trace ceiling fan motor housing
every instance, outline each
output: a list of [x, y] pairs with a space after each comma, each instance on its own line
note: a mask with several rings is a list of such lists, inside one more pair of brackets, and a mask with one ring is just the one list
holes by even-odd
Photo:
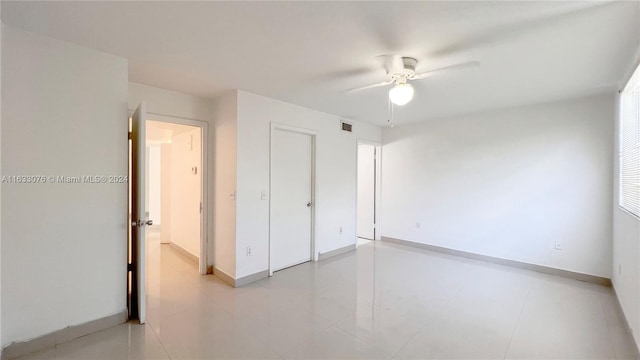
[[398, 69], [389, 74], [390, 79], [394, 80], [397, 83], [406, 83], [407, 80], [412, 78], [415, 74], [415, 70], [417, 65], [417, 59], [409, 57], [402, 57], [403, 69]]

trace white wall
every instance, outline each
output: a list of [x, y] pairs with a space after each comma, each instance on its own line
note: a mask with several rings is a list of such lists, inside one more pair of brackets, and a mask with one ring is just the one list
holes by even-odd
[[223, 272], [231, 277], [235, 277], [236, 271], [236, 203], [235, 198], [236, 190], [237, 166], [237, 91], [230, 91], [216, 100], [215, 123], [213, 130], [213, 138], [214, 160], [214, 196], [215, 200], [213, 212], [215, 244], [214, 255], [214, 261], [216, 269]]
[[[200, 211], [201, 189], [201, 128], [195, 128], [186, 132], [172, 136], [171, 151], [171, 167], [170, 194], [171, 200], [170, 217], [171, 221], [170, 232], [170, 238], [172, 243], [180, 247], [198, 258], [200, 257]], [[196, 174], [191, 171], [193, 167], [197, 168]]]
[[[214, 158], [214, 151], [215, 141], [214, 136], [215, 102], [210, 99], [206, 99], [141, 84], [129, 82], [128, 106], [131, 111], [143, 100], [147, 105], [147, 111], [152, 114], [176, 117], [203, 121], [209, 124], [209, 141], [214, 141], [214, 145], [209, 145], [208, 150], [208, 161], [209, 177], [212, 178], [216, 172]], [[207, 207], [211, 210], [214, 199], [214, 181], [208, 180]], [[211, 245], [214, 237], [214, 221], [207, 221], [207, 239]], [[214, 258], [214, 246], [208, 246], [208, 259]], [[209, 212], [209, 219], [213, 217]], [[149, 119], [153, 120], [152, 115]]]
[[[310, 129], [317, 131], [316, 146], [316, 176], [315, 231], [316, 249], [320, 252], [325, 252], [356, 243], [356, 160], [357, 139], [380, 142], [381, 138], [381, 128], [353, 120], [353, 134], [340, 131], [340, 117], [312, 110], [238, 90], [237, 97], [237, 205], [236, 242], [236, 279], [268, 269], [269, 200], [261, 200], [261, 192], [269, 190], [270, 123], [273, 122]], [[252, 256], [246, 256], [246, 249], [249, 245], [252, 249]], [[343, 233], [339, 234], [339, 227], [343, 227]]]
[[[29, 339], [75, 324], [83, 323], [126, 310], [126, 242], [127, 184], [52, 184], [2, 184], [2, 334], [2, 345]], [[127, 175], [127, 60], [118, 57], [4, 26], [2, 36], [2, 132], [1, 138], [3, 175]]]
[[[612, 219], [611, 208], [613, 181], [613, 128], [614, 98], [611, 94], [430, 121], [425, 123], [387, 128], [383, 130], [382, 205], [382, 230], [384, 236], [605, 277], [611, 276]], [[555, 242], [560, 242], [562, 250], [554, 250]]]
[[149, 219], [152, 219], [154, 225], [161, 225], [162, 218], [161, 214], [161, 151], [160, 144], [156, 144], [147, 147], [147, 187], [148, 205], [147, 210], [149, 214]]
[[620, 209], [617, 202], [618, 196], [617, 176], [616, 178], [616, 191], [614, 197], [615, 204], [613, 214], [614, 224], [613, 237], [613, 257], [612, 282], [626, 319], [633, 333], [636, 344], [640, 344], [640, 220]]
[[[0, 21], [0, 70], [2, 67], [2, 63], [1, 59], [2, 57], [2, 53], [3, 41], [2, 41], [4, 25]], [[1, 268], [2, 270], [1, 241], [1, 230], [0, 233], [0, 294], [2, 293], [1, 276], [2, 273]], [[4, 343], [2, 337], [2, 311], [0, 310], [0, 348]], [[0, 86], [0, 135], [2, 132], [1, 127], [1, 123], [2, 113], [1, 106], [2, 92]], [[1, 135], [0, 138], [0, 159], [2, 154], [1, 147]], [[0, 297], [0, 309], [2, 308], [2, 299], [1, 294]], [[0, 230], [1, 228], [1, 205], [0, 207]], [[0, 178], [3, 174], [3, 172], [0, 165]], [[0, 85], [1, 83], [1, 70], [0, 72]], [[0, 204], [1, 202], [1, 190], [0, 192]], [[1, 9], [0, 11], [0, 19], [1, 17]], [[1, 8], [1, 1], [0, 3], [0, 10]]]
[[375, 177], [376, 177], [374, 164], [375, 152], [376, 146], [368, 144], [358, 144], [357, 161], [357, 236], [374, 240], [374, 226], [375, 221], [374, 217], [375, 211]]
[[161, 196], [161, 217], [164, 219], [161, 227], [161, 243], [166, 244], [170, 243], [171, 227], [171, 143], [163, 143], [161, 146], [161, 164], [160, 168], [161, 176], [161, 188], [160, 192]]
[[128, 104], [130, 110], [134, 110], [142, 100], [146, 103], [148, 112], [162, 115], [179, 117], [204, 121], [211, 121], [213, 112], [213, 104], [212, 100], [154, 87], [132, 82], [128, 82]]
[[[614, 157], [615, 161], [613, 205], [613, 254], [612, 283], [624, 313], [626, 320], [633, 332], [632, 334], [640, 352], [640, 220], [626, 212], [619, 207], [619, 142], [618, 132], [620, 124], [617, 112], [615, 118], [616, 129]], [[638, 54], [633, 63], [633, 69], [629, 69], [629, 76], [640, 61], [640, 45], [638, 45]], [[619, 105], [619, 96], [616, 101]]]

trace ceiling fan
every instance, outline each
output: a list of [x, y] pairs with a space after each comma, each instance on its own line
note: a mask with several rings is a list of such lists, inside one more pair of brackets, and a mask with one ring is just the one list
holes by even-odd
[[478, 66], [479, 62], [475, 61], [465, 62], [434, 69], [420, 73], [416, 73], [416, 67], [419, 61], [415, 58], [396, 55], [383, 55], [384, 65], [387, 75], [387, 80], [383, 82], [371, 84], [347, 90], [348, 93], [395, 84], [389, 91], [389, 98], [392, 103], [401, 106], [406, 104], [411, 101], [414, 95], [414, 88], [408, 81], [421, 80], [438, 73], [455, 69], [474, 67]]

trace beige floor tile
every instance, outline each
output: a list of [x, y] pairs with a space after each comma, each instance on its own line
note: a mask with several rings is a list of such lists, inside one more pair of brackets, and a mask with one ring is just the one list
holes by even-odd
[[215, 276], [198, 274], [197, 267], [156, 238], [149, 242], [147, 325], [129, 323], [95, 333], [25, 357], [20, 360], [81, 359], [355, 359], [396, 358], [413, 359], [630, 359], [636, 354], [633, 341], [627, 332], [611, 288], [382, 242], [366, 242], [353, 252], [315, 263], [307, 263], [277, 272], [271, 277], [240, 288], [233, 288]]
[[283, 355], [283, 359], [383, 359], [390, 358], [391, 354], [388, 353], [379, 345], [363, 341], [348, 333], [342, 330], [332, 326], [331, 328], [317, 332], [312, 336], [297, 344], [289, 351]]
[[151, 329], [146, 326], [131, 323], [127, 323], [116, 327], [100, 331], [71, 341], [60, 345], [56, 346], [56, 359], [108, 359], [112, 360], [129, 359], [169, 359], [164, 349]]

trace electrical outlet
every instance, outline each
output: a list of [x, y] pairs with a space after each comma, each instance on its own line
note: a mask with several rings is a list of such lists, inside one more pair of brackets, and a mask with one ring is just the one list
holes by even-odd
[[262, 190], [261, 193], [261, 200], [265, 200], [267, 199], [267, 195], [266, 191]]
[[246, 251], [246, 256], [251, 256], [252, 252], [252, 250], [250, 246], [247, 246]]
[[556, 241], [555, 244], [555, 249], [558, 250], [562, 250], [563, 248], [562, 249], [562, 244], [558, 241]]
[[420, 222], [416, 222], [416, 228], [419, 229], [420, 229], [421, 225], [421, 223]]
[[339, 234], [341, 235], [343, 232], [343, 228], [341, 227], [343, 226], [339, 227]]

